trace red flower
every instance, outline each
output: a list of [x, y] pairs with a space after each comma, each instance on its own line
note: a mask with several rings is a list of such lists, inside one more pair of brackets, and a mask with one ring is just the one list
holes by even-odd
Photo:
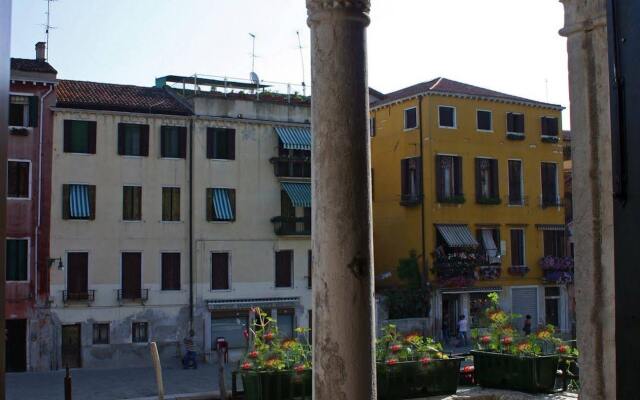
[[246, 362], [241, 365], [241, 369], [246, 370], [250, 370], [252, 367], [251, 363], [247, 362]]
[[506, 346], [507, 346], [511, 345], [513, 341], [512, 337], [505, 337], [501, 339], [502, 344]]
[[474, 366], [465, 366], [463, 369], [463, 373], [468, 374], [473, 373], [474, 371]]
[[431, 361], [430, 358], [426, 357], [424, 357], [420, 359], [420, 361], [422, 364], [423, 365], [427, 365]]
[[256, 359], [258, 356], [260, 354], [256, 351], [252, 351], [248, 354], [249, 358]]
[[491, 337], [489, 336], [483, 336], [480, 338], [480, 342], [483, 344], [487, 344], [491, 342]]
[[266, 332], [268, 333], [264, 334], [263, 338], [267, 341], [269, 341], [273, 340], [274, 336], [275, 335], [271, 332]]
[[299, 372], [299, 374], [304, 372], [306, 368], [305, 369], [304, 365], [296, 365], [294, 368], [294, 369], [298, 374]]
[[248, 330], [244, 329], [246, 330], [243, 330], [243, 335], [245, 339], [248, 339], [249, 338], [249, 334]]
[[386, 362], [387, 365], [392, 366], [397, 364], [398, 362], [398, 360], [394, 358], [390, 359], [389, 358]]
[[569, 350], [568, 346], [564, 345], [560, 345], [557, 349], [558, 352], [564, 354], [568, 352]]
[[394, 344], [396, 345], [392, 345], [391, 348], [390, 348], [393, 353], [398, 353], [402, 348], [402, 346], [398, 344]]

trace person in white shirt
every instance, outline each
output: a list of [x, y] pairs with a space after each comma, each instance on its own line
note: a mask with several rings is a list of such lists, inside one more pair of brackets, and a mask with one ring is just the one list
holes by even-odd
[[465, 315], [460, 315], [458, 323], [458, 333], [460, 341], [462, 345], [467, 346], [468, 344], [468, 321]]

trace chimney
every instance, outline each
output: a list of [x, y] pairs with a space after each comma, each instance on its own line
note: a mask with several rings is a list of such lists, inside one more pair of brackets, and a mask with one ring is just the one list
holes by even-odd
[[39, 61], [45, 61], [45, 54], [46, 46], [45, 42], [38, 42], [35, 44], [36, 56], [36, 60]]

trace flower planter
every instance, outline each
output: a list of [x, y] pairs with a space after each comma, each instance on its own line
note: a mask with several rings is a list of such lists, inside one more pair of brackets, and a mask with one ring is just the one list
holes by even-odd
[[283, 371], [270, 371], [266, 372], [246, 371], [241, 372], [244, 391], [244, 398], [247, 400], [310, 400], [312, 392], [312, 382], [311, 369], [307, 369], [301, 372], [291, 371], [287, 370]]
[[385, 400], [419, 398], [428, 396], [454, 394], [457, 390], [460, 373], [460, 365], [463, 358], [451, 358], [449, 359], [435, 359], [424, 365], [418, 361], [399, 362], [394, 365], [387, 365], [383, 363], [377, 363], [376, 371], [377, 375], [377, 391], [379, 400]]
[[478, 351], [472, 351], [474, 359], [475, 375], [475, 380], [481, 387], [497, 388], [535, 393], [540, 392], [549, 393], [554, 391], [559, 359], [559, 355], [540, 356], [534, 357]]

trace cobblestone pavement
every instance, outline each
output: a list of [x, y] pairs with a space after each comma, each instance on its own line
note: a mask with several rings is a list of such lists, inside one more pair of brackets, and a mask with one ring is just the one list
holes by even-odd
[[[71, 370], [74, 400], [116, 400], [149, 397], [157, 394], [154, 372], [152, 368], [122, 368], [120, 369], [79, 369]], [[64, 400], [64, 371], [45, 372], [7, 373], [7, 400]], [[211, 392], [218, 389], [217, 380], [217, 366], [209, 364], [200, 364], [197, 370], [184, 370], [177, 366], [163, 366], [163, 374], [165, 394], [194, 393]], [[227, 388], [231, 390], [230, 375], [227, 381]]]

